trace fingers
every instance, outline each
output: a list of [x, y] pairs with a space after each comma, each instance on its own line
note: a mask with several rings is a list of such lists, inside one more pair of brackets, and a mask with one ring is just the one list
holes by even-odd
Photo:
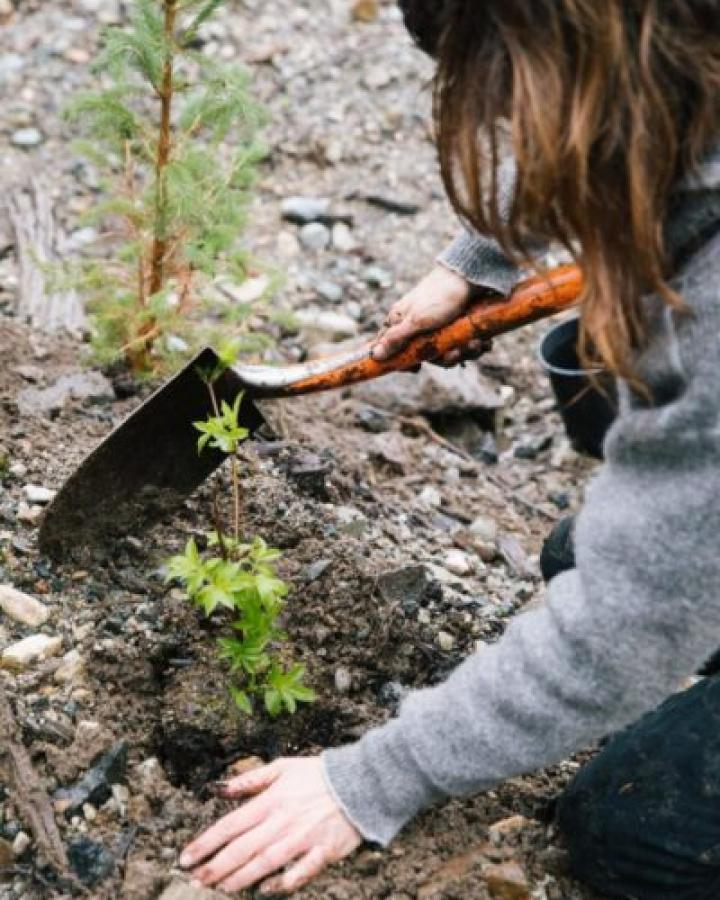
[[291, 893], [298, 890], [306, 885], [322, 871], [330, 861], [322, 848], [314, 848], [283, 874], [267, 881], [262, 885], [261, 892], [265, 894], [276, 893]]
[[207, 863], [192, 872], [193, 879], [206, 886], [214, 886], [227, 880], [238, 881], [241, 874], [262, 868], [261, 874], [253, 876], [255, 881], [261, 878], [281, 867], [300, 851], [299, 847], [292, 846], [285, 857], [280, 858], [278, 852], [283, 846], [277, 842], [281, 837], [281, 826], [277, 819], [271, 819], [250, 831], [243, 834], [228, 844]]
[[228, 892], [239, 891], [261, 881], [286, 866], [299, 856], [304, 851], [301, 842], [296, 838], [287, 838], [268, 847], [255, 855], [244, 865], [236, 870], [221, 883], [221, 889]]
[[235, 799], [245, 796], [259, 793], [267, 788], [276, 781], [280, 774], [280, 767], [276, 762], [249, 771], [226, 782], [217, 783], [215, 790], [218, 795], [226, 799]]
[[202, 834], [183, 851], [179, 861], [181, 868], [193, 868], [233, 840], [256, 826], [267, 816], [268, 807], [261, 796], [225, 816]]
[[408, 315], [397, 324], [392, 326], [382, 334], [372, 349], [372, 357], [378, 361], [383, 361], [395, 355], [403, 349], [413, 337], [429, 328], [433, 328], [434, 323]]

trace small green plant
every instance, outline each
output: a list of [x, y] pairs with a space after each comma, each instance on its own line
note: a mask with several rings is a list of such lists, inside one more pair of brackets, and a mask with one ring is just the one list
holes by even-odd
[[248, 258], [236, 245], [245, 223], [254, 173], [265, 152], [256, 139], [263, 115], [251, 96], [248, 77], [244, 69], [220, 63], [196, 50], [199, 31], [226, 0], [132, 0], [129, 25], [106, 30], [94, 69], [106, 84], [101, 91], [79, 95], [66, 110], [67, 119], [79, 123], [86, 138], [76, 146], [102, 173], [101, 199], [85, 217], [85, 222], [113, 225], [107, 236], [119, 244], [111, 260], [85, 259], [65, 266], [64, 281], [80, 290], [88, 302], [96, 357], [105, 364], [122, 356], [136, 373], [155, 369], [159, 355], [180, 351], [198, 340], [198, 321], [217, 320], [225, 312], [241, 332], [254, 304], [229, 304], [212, 285], [222, 278], [237, 285], [248, 276]]
[[278, 643], [287, 637], [278, 624], [289, 586], [277, 576], [275, 565], [281, 554], [257, 537], [248, 544], [240, 540], [241, 504], [238, 449], [249, 433], [238, 422], [242, 399], [241, 393], [232, 405], [224, 401], [218, 404], [212, 381], [216, 373], [206, 377], [215, 413], [205, 421], [195, 422], [194, 426], [200, 434], [198, 445], [199, 453], [209, 447], [230, 456], [234, 524], [230, 533], [224, 529], [215, 503], [215, 529], [207, 534], [207, 552], [202, 554], [193, 538], [188, 541], [183, 554], [173, 557], [168, 564], [168, 580], [178, 580], [184, 586], [189, 600], [208, 616], [224, 609], [234, 617], [231, 625], [234, 635], [219, 639], [219, 657], [228, 663], [232, 680], [230, 692], [237, 708], [252, 715], [254, 699], [261, 698], [268, 713], [277, 717], [283, 710], [294, 714], [298, 703], [314, 701], [314, 692], [304, 684], [305, 667], [297, 664], [283, 665], [276, 648]]

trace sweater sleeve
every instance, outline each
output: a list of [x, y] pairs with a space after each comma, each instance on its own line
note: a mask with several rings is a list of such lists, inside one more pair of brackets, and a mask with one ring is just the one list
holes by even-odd
[[720, 306], [716, 284], [720, 283], [720, 240], [716, 239], [692, 258], [676, 284], [693, 313], [679, 315], [657, 301], [649, 304], [649, 343], [637, 366], [652, 394], [652, 404], [621, 385], [621, 413], [607, 440], [605, 465], [590, 485], [576, 531], [577, 568], [552, 580], [544, 605], [517, 617], [501, 640], [467, 659], [443, 685], [410, 694], [395, 720], [372, 731], [355, 744], [324, 753], [325, 776], [343, 809], [366, 838], [386, 845], [415, 812], [437, 800], [490, 788], [503, 780], [554, 763], [605, 734], [621, 728], [658, 703], [715, 650], [720, 636], [720, 375]]

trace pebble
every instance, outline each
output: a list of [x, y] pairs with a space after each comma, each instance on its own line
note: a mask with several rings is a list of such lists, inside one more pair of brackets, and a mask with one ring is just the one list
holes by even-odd
[[212, 890], [197, 886], [178, 879], [172, 882], [159, 898], [159, 900], [222, 900], [228, 896], [224, 893], [221, 894]]
[[115, 867], [115, 859], [102, 845], [84, 836], [71, 841], [68, 847], [68, 857], [71, 867], [80, 880], [85, 884], [92, 887], [106, 879], [113, 871]]
[[4, 650], [0, 659], [0, 664], [4, 668], [16, 671], [22, 671], [35, 662], [42, 661], [58, 654], [62, 646], [62, 637], [39, 634], [35, 634], [11, 645]]
[[332, 245], [335, 250], [346, 255], [358, 249], [358, 243], [349, 226], [343, 222], [338, 222], [333, 226], [332, 233]]
[[494, 900], [531, 900], [530, 886], [525, 873], [519, 863], [512, 861], [496, 865], [489, 865], [483, 869], [483, 875], [486, 881], [488, 892]]
[[42, 506], [36, 505], [30, 505], [24, 502], [20, 502], [17, 509], [16, 517], [18, 522], [30, 525], [37, 525], [42, 517], [44, 511]]
[[27, 466], [23, 463], [18, 461], [11, 464], [9, 469], [10, 474], [17, 478], [23, 478], [27, 473]]
[[363, 273], [363, 279], [370, 287], [378, 289], [385, 289], [391, 287], [393, 283], [393, 277], [391, 273], [379, 266], [368, 266]]
[[327, 333], [338, 339], [343, 339], [356, 336], [358, 329], [357, 322], [349, 316], [344, 313], [310, 307], [304, 310], [297, 311], [294, 316], [302, 328]]
[[17, 147], [26, 148], [31, 148], [39, 145], [43, 142], [44, 137], [41, 131], [34, 127], [20, 128], [11, 135], [11, 143]]
[[79, 681], [82, 678], [84, 666], [84, 662], [80, 653], [76, 648], [68, 652], [64, 655], [60, 664], [54, 673], [53, 678], [56, 683], [63, 684]]
[[0, 585], [0, 609], [9, 617], [14, 620], [30, 627], [37, 628], [46, 622], [50, 614], [48, 609], [41, 602], [9, 585]]
[[331, 303], [340, 303], [343, 298], [343, 288], [334, 282], [322, 279], [314, 285], [316, 294], [321, 298]]
[[378, 17], [379, 9], [378, 0], [354, 0], [351, 10], [352, 19], [359, 22], [369, 22], [373, 21]]
[[418, 496], [418, 500], [425, 505], [434, 508], [440, 507], [442, 503], [442, 496], [436, 487], [431, 486], [425, 486]]
[[19, 831], [15, 837], [12, 846], [13, 853], [16, 858], [22, 856], [31, 844], [31, 839], [27, 833], [23, 831]]
[[28, 484], [24, 486], [23, 490], [27, 499], [30, 503], [44, 505], [50, 503], [55, 497], [57, 492], [48, 488], [38, 485]]
[[453, 650], [455, 646], [455, 640], [452, 635], [445, 631], [440, 631], [437, 635], [437, 642], [440, 648], [445, 652], [449, 652]]
[[377, 588], [382, 598], [389, 603], [401, 603], [409, 601], [421, 602], [430, 584], [427, 568], [423, 565], [412, 565], [382, 573], [377, 576]]
[[300, 243], [308, 250], [316, 252], [324, 250], [329, 246], [331, 239], [331, 232], [326, 226], [318, 222], [310, 222], [302, 227], [299, 234]]
[[453, 550], [448, 551], [445, 556], [443, 562], [443, 566], [450, 572], [457, 576], [462, 577], [472, 574], [476, 569], [470, 557], [461, 550]]
[[341, 667], [336, 670], [334, 678], [335, 683], [335, 687], [338, 693], [343, 694], [348, 694], [352, 686], [352, 677], [350, 672], [347, 668]]
[[111, 785], [124, 780], [127, 764], [128, 744], [122, 741], [117, 743], [95, 760], [90, 769], [76, 782], [69, 787], [57, 790], [53, 796], [57, 810], [63, 812], [68, 820], [77, 815], [89, 804], [97, 807], [109, 799], [112, 793]]
[[284, 200], [281, 207], [282, 218], [295, 224], [304, 225], [311, 223], [315, 223], [328, 216], [330, 208], [330, 201], [326, 198], [318, 198], [303, 196], [293, 196]]

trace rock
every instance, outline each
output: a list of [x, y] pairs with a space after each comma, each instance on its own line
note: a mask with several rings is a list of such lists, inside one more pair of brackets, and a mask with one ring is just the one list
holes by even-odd
[[427, 568], [423, 565], [412, 565], [383, 573], [377, 577], [377, 588], [382, 598], [388, 603], [400, 603], [408, 601], [414, 601], [420, 604], [431, 584]]
[[11, 464], [8, 471], [12, 475], [17, 478], [21, 478], [25, 476], [27, 472], [27, 467], [23, 462], [18, 461]]
[[378, 17], [379, 9], [378, 0], [354, 0], [351, 11], [352, 19], [359, 22], [369, 22], [373, 21]]
[[497, 544], [497, 548], [500, 555], [505, 562], [512, 573], [523, 578], [533, 577], [536, 573], [535, 568], [531, 562], [521, 544], [513, 535], [503, 534], [498, 539]]
[[271, 283], [269, 276], [265, 274], [248, 278], [240, 285], [222, 282], [219, 286], [221, 291], [223, 292], [233, 301], [240, 304], [251, 304], [260, 300], [267, 292]]
[[72, 869], [80, 880], [87, 886], [95, 886], [104, 880], [113, 872], [116, 863], [114, 857], [100, 844], [83, 836], [71, 841], [68, 846], [68, 859]]
[[[465, 876], [478, 866], [488, 861], [485, 852], [485, 845], [481, 845], [465, 853], [452, 857], [431, 875], [430, 879], [420, 886], [417, 895], [418, 900], [433, 900], [441, 896], [445, 896], [445, 889], [454, 881]], [[453, 896], [460, 896], [454, 893]]]
[[58, 802], [68, 819], [80, 813], [84, 805], [89, 803], [97, 807], [106, 801], [112, 795], [111, 784], [124, 781], [127, 764], [128, 744], [121, 740], [93, 762], [92, 766], [80, 780], [70, 787], [57, 790], [52, 798]]
[[396, 681], [391, 681], [382, 685], [378, 693], [378, 698], [381, 703], [395, 709], [410, 692], [409, 688]]
[[13, 620], [34, 628], [38, 627], [45, 623], [49, 617], [49, 611], [41, 602], [9, 585], [0, 585], [0, 609]]
[[284, 200], [281, 207], [281, 214], [283, 219], [299, 225], [304, 225], [321, 221], [329, 215], [330, 207], [330, 201], [326, 198], [317, 198], [301, 196], [294, 196]]
[[546, 434], [535, 437], [528, 438], [517, 443], [514, 448], [514, 456], [518, 459], [534, 460], [552, 445], [553, 438], [552, 434]]
[[418, 495], [418, 501], [426, 506], [434, 508], [439, 508], [442, 504], [442, 496], [438, 489], [430, 485], [426, 485]]
[[151, 900], [158, 896], [165, 880], [165, 869], [159, 864], [147, 859], [130, 856], [126, 863], [124, 880], [121, 895], [122, 900]]
[[475, 567], [469, 556], [461, 550], [453, 550], [447, 552], [443, 560], [443, 566], [452, 573], [460, 577], [464, 577], [471, 574], [475, 571]]
[[340, 303], [343, 298], [343, 287], [329, 280], [322, 279], [315, 282], [314, 289], [319, 298], [331, 303]]
[[45, 505], [50, 503], [55, 497], [57, 492], [48, 488], [38, 485], [28, 484], [24, 486], [23, 490], [28, 501], [34, 504]]
[[84, 664], [82, 656], [78, 650], [74, 649], [65, 654], [59, 666], [53, 674], [53, 678], [56, 683], [64, 684], [81, 681], [84, 673]]
[[34, 526], [38, 524], [44, 513], [43, 507], [38, 505], [31, 506], [24, 502], [20, 502], [17, 509], [16, 517], [18, 522]]
[[25, 831], [19, 831], [13, 840], [12, 851], [15, 857], [19, 857], [23, 855], [30, 846], [32, 842], [30, 837]]
[[348, 694], [352, 686], [352, 677], [350, 672], [347, 668], [339, 667], [335, 672], [334, 679], [336, 691], [341, 694]]
[[26, 148], [33, 148], [43, 143], [44, 137], [42, 133], [38, 128], [32, 127], [27, 127], [16, 130], [11, 136], [11, 143], [17, 147]]
[[485, 879], [490, 896], [496, 900], [531, 900], [530, 886], [522, 868], [515, 860], [506, 863], [486, 866], [483, 870], [483, 875]]
[[483, 562], [492, 562], [497, 556], [497, 546], [498, 530], [496, 522], [488, 517], [478, 517], [468, 527], [457, 532], [454, 536], [455, 543], [462, 548], [474, 551]]
[[363, 278], [367, 285], [376, 289], [386, 289], [391, 287], [393, 283], [393, 277], [391, 273], [379, 266], [368, 266], [363, 273]]
[[492, 824], [489, 828], [489, 834], [492, 839], [498, 840], [504, 836], [526, 829], [532, 824], [530, 820], [521, 815], [515, 815], [498, 821]]
[[315, 252], [319, 252], [324, 250], [329, 246], [331, 239], [331, 232], [326, 226], [319, 222], [311, 222], [301, 227], [299, 235], [300, 243], [306, 249]]
[[441, 630], [437, 635], [437, 641], [440, 648], [445, 652], [449, 652], [453, 650], [455, 646], [455, 640], [453, 636], [447, 632]]
[[329, 310], [324, 310], [314, 307], [310, 307], [304, 310], [297, 311], [294, 315], [301, 327], [309, 330], [321, 332], [332, 335], [336, 340], [355, 336], [358, 331], [357, 323], [349, 316], [343, 313]]
[[403, 436], [397, 432], [386, 432], [373, 436], [369, 443], [368, 452], [371, 459], [398, 474], [404, 474], [411, 464], [407, 453], [405, 440]]
[[326, 559], [322, 559], [314, 562], [307, 567], [304, 577], [307, 583], [311, 583], [318, 580], [323, 575], [327, 572], [332, 565], [332, 560]]
[[22, 671], [33, 663], [42, 661], [58, 654], [62, 646], [62, 637], [42, 634], [36, 634], [28, 637], [11, 645], [4, 650], [0, 659], [1, 667], [15, 671]]
[[157, 900], [226, 900], [227, 895], [223, 893], [222, 894], [202, 887], [196, 887], [184, 881], [178, 880], [174, 880], [170, 885]]
[[476, 538], [485, 544], [490, 544], [494, 545], [497, 540], [498, 534], [498, 527], [495, 520], [486, 516], [480, 516], [475, 518], [468, 528], [468, 531]]
[[346, 506], [337, 506], [334, 511], [339, 530], [343, 533], [355, 537], [359, 537], [363, 535], [367, 528], [368, 522], [364, 514], [359, 510], [354, 507]]
[[13, 844], [3, 838], [0, 838], [0, 873], [5, 869], [7, 869], [14, 865], [15, 859], [14, 860]]
[[115, 397], [112, 383], [100, 373], [91, 371], [70, 374], [62, 376], [52, 385], [44, 389], [27, 388], [19, 392], [16, 398], [16, 405], [21, 415], [42, 416], [51, 416], [60, 412], [67, 402], [72, 399], [94, 402], [114, 401]]
[[374, 406], [400, 415], [411, 416], [418, 414], [452, 416], [462, 415], [471, 416], [478, 414], [486, 419], [489, 412], [494, 413], [502, 407], [502, 400], [494, 383], [482, 375], [478, 367], [473, 365], [448, 369], [424, 364], [419, 373], [399, 373], [387, 376], [378, 382], [370, 382], [353, 388], [353, 397]]
[[332, 245], [335, 250], [344, 254], [350, 254], [358, 248], [358, 243], [349, 226], [344, 222], [336, 222], [332, 229]]

